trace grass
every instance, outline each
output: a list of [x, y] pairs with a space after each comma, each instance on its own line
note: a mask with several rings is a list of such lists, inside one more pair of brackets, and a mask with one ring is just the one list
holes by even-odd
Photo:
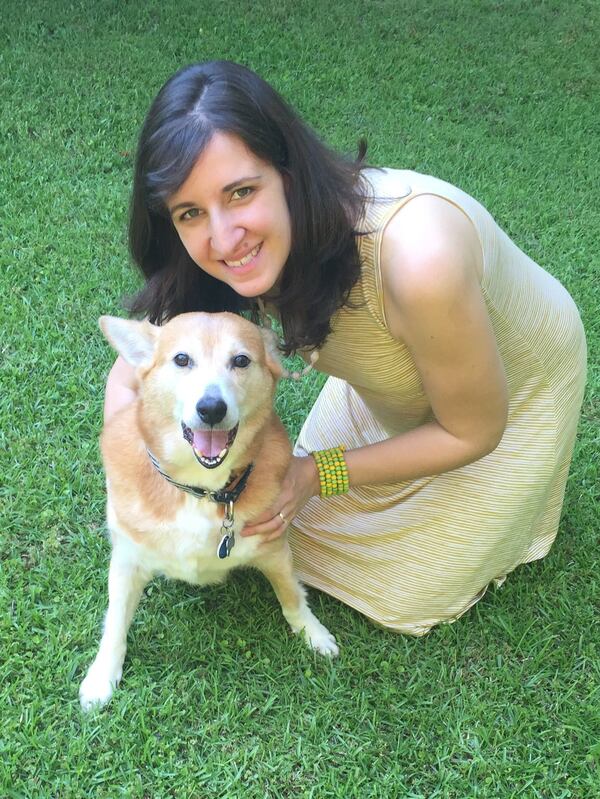
[[[597, 189], [600, 184], [598, 96], [600, 7], [595, 2], [447, 0], [345, 0], [325, 6], [316, 0], [217, 0], [212, 3], [84, 1], [20, 3], [4, 0], [0, 45], [0, 286], [3, 299], [0, 411], [1, 535], [0, 796], [15, 799], [253, 797], [452, 799], [488, 798], [587, 799], [600, 795], [600, 697], [598, 604], [598, 298]], [[104, 490], [97, 445], [105, 376], [113, 357], [95, 325], [100, 313], [120, 313], [120, 298], [138, 284], [127, 260], [124, 234], [133, 149], [146, 106], [164, 80], [184, 63], [211, 57], [240, 59], [272, 81], [333, 146], [351, 152], [359, 135], [369, 136], [371, 162], [418, 169], [454, 182], [481, 199], [520, 246], [566, 284], [580, 306], [590, 344], [590, 378], [559, 537], [548, 558], [520, 569], [457, 623], [417, 640], [386, 633], [327, 596], [311, 592], [312, 605], [341, 642], [342, 654], [335, 663], [322, 662], [288, 634], [270, 590], [257, 574], [237, 574], [226, 587], [202, 589], [158, 580], [151, 585], [132, 626], [123, 683], [106, 711], [82, 716], [76, 691], [97, 644], [105, 597], [108, 546], [103, 536]], [[316, 379], [283, 389], [278, 407], [294, 435], [318, 388]]]

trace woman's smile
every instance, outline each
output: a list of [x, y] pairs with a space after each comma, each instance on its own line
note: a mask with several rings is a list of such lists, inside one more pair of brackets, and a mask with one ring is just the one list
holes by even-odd
[[225, 261], [226, 265], [231, 268], [239, 269], [249, 265], [253, 267], [256, 257], [260, 251], [262, 246], [262, 243], [257, 245], [246, 255], [238, 261]]

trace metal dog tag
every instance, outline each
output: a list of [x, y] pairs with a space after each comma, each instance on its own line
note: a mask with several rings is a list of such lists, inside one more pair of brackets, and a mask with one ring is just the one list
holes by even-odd
[[217, 555], [219, 559], [224, 559], [228, 557], [235, 544], [235, 539], [233, 529], [234, 520], [233, 501], [229, 501], [226, 505], [224, 517], [222, 523], [221, 530], [224, 534], [219, 544], [217, 551]]
[[218, 548], [217, 553], [219, 559], [223, 559], [227, 558], [230, 554], [231, 550], [235, 544], [235, 540], [233, 534], [226, 533], [221, 540]]

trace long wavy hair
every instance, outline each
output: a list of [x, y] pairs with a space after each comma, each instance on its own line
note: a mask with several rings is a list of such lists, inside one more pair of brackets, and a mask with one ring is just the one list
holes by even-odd
[[153, 102], [142, 127], [136, 157], [129, 227], [129, 241], [131, 256], [147, 280], [141, 291], [129, 303], [129, 310], [159, 324], [182, 312], [193, 310], [239, 312], [253, 309], [253, 302], [236, 294], [229, 286], [204, 272], [188, 255], [167, 212], [167, 200], [181, 187], [215, 131], [239, 136], [253, 155], [275, 167], [283, 177], [291, 224], [291, 249], [273, 300], [280, 314], [286, 355], [299, 349], [320, 347], [331, 331], [331, 318], [340, 307], [349, 304], [349, 295], [360, 274], [356, 227], [362, 213], [365, 193], [361, 173], [367, 144], [361, 139], [356, 162], [345, 158], [328, 149], [273, 88], [252, 71], [229, 61], [214, 61], [186, 66], [167, 81]]

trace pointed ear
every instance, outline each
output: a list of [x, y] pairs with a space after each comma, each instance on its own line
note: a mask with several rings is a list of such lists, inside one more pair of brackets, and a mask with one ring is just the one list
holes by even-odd
[[284, 374], [285, 370], [281, 362], [281, 355], [278, 348], [278, 338], [275, 332], [271, 329], [261, 327], [260, 330], [263, 339], [265, 350], [267, 367], [278, 381]]
[[154, 353], [156, 337], [159, 328], [146, 321], [128, 320], [106, 315], [99, 318], [99, 325], [104, 335], [116, 351], [132, 366], [136, 367], [149, 365]]

